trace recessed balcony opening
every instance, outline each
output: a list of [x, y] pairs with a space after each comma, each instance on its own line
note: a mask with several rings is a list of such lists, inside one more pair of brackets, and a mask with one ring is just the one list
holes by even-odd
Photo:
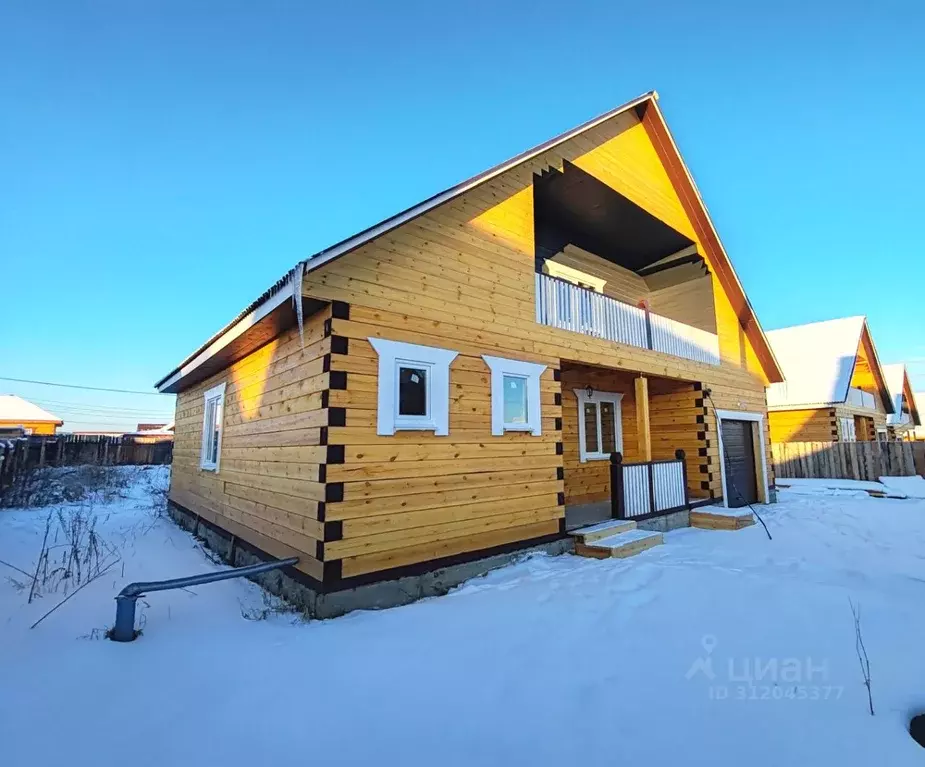
[[537, 320], [541, 323], [712, 364], [719, 364], [712, 280], [704, 260], [693, 241], [595, 177], [566, 161], [562, 170], [548, 169], [534, 179], [534, 188], [537, 289]]

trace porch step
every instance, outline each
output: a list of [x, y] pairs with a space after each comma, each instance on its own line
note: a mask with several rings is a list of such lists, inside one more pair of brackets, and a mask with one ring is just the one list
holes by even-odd
[[606, 537], [636, 529], [637, 525], [635, 521], [627, 520], [608, 520], [603, 522], [571, 531], [569, 534], [577, 538], [579, 542], [587, 544]]
[[631, 529], [624, 532], [597, 539], [590, 543], [576, 542], [575, 553], [581, 556], [597, 558], [626, 558], [663, 543], [663, 533]]
[[695, 528], [719, 530], [737, 530], [756, 524], [754, 514], [748, 509], [730, 509], [719, 507], [707, 507], [690, 512], [690, 525]]

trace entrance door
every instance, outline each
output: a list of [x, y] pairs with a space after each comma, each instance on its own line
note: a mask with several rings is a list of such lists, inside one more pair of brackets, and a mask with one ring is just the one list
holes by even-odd
[[755, 456], [753, 436], [753, 425], [751, 421], [722, 419], [721, 423], [726, 485], [726, 500], [729, 507], [738, 508], [758, 501]]

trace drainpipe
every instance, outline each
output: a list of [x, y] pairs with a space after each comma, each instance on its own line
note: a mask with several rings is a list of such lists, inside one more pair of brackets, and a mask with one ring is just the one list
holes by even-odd
[[231, 568], [221, 571], [162, 581], [146, 582], [135, 582], [128, 585], [116, 596], [117, 607], [115, 624], [109, 635], [110, 639], [119, 642], [130, 642], [137, 638], [135, 627], [135, 611], [137, 599], [149, 592], [170, 590], [215, 582], [240, 577], [245, 577], [297, 564], [298, 556], [286, 559], [237, 568]]

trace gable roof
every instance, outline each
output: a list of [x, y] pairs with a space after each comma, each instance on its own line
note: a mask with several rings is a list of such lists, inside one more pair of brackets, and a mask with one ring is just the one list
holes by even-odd
[[[816, 408], [844, 403], [847, 398], [859, 351], [865, 332], [869, 335], [865, 316], [856, 316], [789, 327], [768, 332], [767, 337], [784, 372], [785, 382], [771, 384], [767, 389], [768, 409]], [[871, 341], [874, 374], [884, 391], [886, 387], [883, 372]], [[888, 413], [893, 409], [889, 399], [885, 394], [884, 403]]]
[[912, 391], [905, 364], [897, 363], [883, 366], [884, 374], [894, 408], [895, 413], [888, 415], [887, 420], [888, 425], [903, 425], [902, 401], [904, 392], [907, 396], [912, 424], [921, 425], [921, 421], [915, 396]]
[[[698, 214], [692, 222], [704, 248], [708, 251], [721, 283], [728, 294], [757, 355], [770, 381], [783, 380], [783, 374], [752, 307], [723, 247], [701, 196], [669, 130], [657, 103], [658, 93], [650, 91], [508, 160], [443, 191], [389, 218], [310, 256], [297, 264], [235, 318], [155, 385], [159, 391], [174, 393], [203, 379], [212, 372], [196, 375], [197, 369], [259, 323], [264, 322], [269, 314], [289, 301], [301, 300], [301, 282], [304, 274], [348, 253], [525, 162], [630, 110], [636, 111], [672, 180], [684, 208], [690, 217], [694, 207]], [[222, 362], [224, 367], [248, 353], [239, 349]]]
[[36, 405], [16, 395], [4, 394], [0, 396], [0, 422], [12, 422], [18, 424], [37, 422], [47, 422], [59, 425], [64, 424], [61, 419]]

